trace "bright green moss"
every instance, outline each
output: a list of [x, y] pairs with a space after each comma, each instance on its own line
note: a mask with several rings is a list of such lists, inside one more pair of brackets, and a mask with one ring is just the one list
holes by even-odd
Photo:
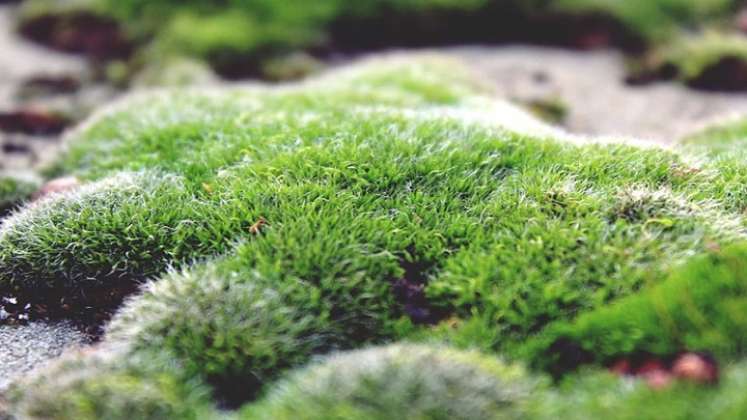
[[461, 352], [447, 348], [410, 345], [394, 345], [386, 347], [369, 349], [334, 355], [321, 362], [295, 373], [275, 386], [261, 402], [246, 407], [240, 417], [248, 419], [390, 419], [397, 418], [420, 419], [500, 419], [520, 418], [522, 405], [537, 386], [537, 381], [530, 379], [520, 367], [507, 365], [496, 359], [473, 352]]
[[222, 275], [210, 264], [185, 273], [173, 274], [148, 286], [141, 296], [127, 303], [108, 329], [108, 341], [127, 351], [128, 357], [157, 352], [167, 355], [178, 363], [187, 377], [197, 377], [213, 386], [217, 398], [234, 404], [254, 397], [263, 385], [275, 378], [282, 370], [305, 363], [311, 354], [328, 351], [341, 339], [324, 332], [324, 326], [310, 314], [288, 305], [290, 300], [277, 291], [262, 286], [236, 275]]
[[[651, 334], [669, 341], [658, 352], [691, 347], [737, 358], [745, 344], [728, 333], [744, 327], [734, 311], [742, 296], [738, 276], [721, 278], [722, 269], [704, 267], [702, 275], [714, 281], [691, 289], [703, 297], [698, 319], [679, 309], [689, 296], [678, 289], [695, 281], [683, 274], [667, 274], [691, 256], [744, 238], [743, 212], [747, 205], [747, 168], [738, 160], [703, 160], [697, 168], [674, 151], [576, 142], [533, 121], [528, 133], [509, 130], [501, 122], [532, 121], [525, 114], [478, 96], [476, 85], [459, 69], [433, 58], [420, 61], [389, 60], [341, 70], [316, 81], [276, 88], [257, 87], [165, 92], [137, 96], [99, 115], [71, 134], [60, 167], [92, 182], [76, 192], [55, 196], [18, 212], [0, 228], [0, 291], [41, 299], [49, 289], [90, 307], [101, 304], [96, 298], [149, 279], [156, 279], [117, 314], [104, 341], [120, 349], [113, 360], [133, 360], [145, 382], [163, 374], [211, 386], [214, 402], [239, 404], [263, 392], [276, 377], [318, 354], [417, 336], [522, 356], [518, 346], [540, 333], [550, 338], [555, 326], [605, 313], [611, 301], [641, 302], [640, 317], [659, 315], [648, 301], [654, 297], [694, 335], [675, 335], [663, 321], [647, 319]], [[607, 361], [606, 330], [588, 339], [589, 349]], [[626, 327], [627, 313], [611, 315], [608, 325]], [[706, 334], [699, 317], [718, 327], [719, 336]], [[535, 363], [552, 370], [556, 362], [551, 354]], [[726, 293], [730, 304], [713, 306]], [[172, 266], [180, 270], [162, 276]]]
[[702, 351], [716, 355], [720, 360], [732, 360], [742, 358], [747, 350], [747, 317], [742, 310], [747, 302], [747, 246], [739, 245], [694, 259], [676, 271], [665, 281], [632, 297], [622, 299], [611, 306], [583, 314], [571, 323], [560, 323], [549, 327], [529, 346], [533, 354], [529, 357], [537, 364], [551, 370], [573, 367], [573, 359], [579, 358], [586, 362], [604, 363], [629, 354], [650, 354], [665, 356], [684, 350]]

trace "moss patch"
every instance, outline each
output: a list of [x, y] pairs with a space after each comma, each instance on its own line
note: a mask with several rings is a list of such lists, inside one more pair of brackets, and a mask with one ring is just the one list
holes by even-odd
[[[498, 121], [526, 115], [478, 96], [479, 87], [455, 64], [434, 59], [370, 62], [309, 82], [276, 88], [260, 87], [163, 92], [134, 97], [100, 114], [70, 135], [68, 152], [57, 166], [90, 182], [78, 191], [57, 195], [14, 214], [0, 229], [0, 290], [33, 300], [61, 299], [84, 308], [113, 304], [111, 298], [153, 280], [119, 311], [102, 340], [117, 349], [112, 358], [116, 376], [94, 367], [90, 377], [111, 376], [100, 394], [83, 387], [81, 399], [107, 407], [116, 406], [109, 389], [126, 389], [128, 378], [148, 384], [161, 375], [211, 391], [198, 402], [233, 408], [264, 394], [278, 377], [324, 353], [411, 338], [507, 353], [553, 372], [568, 366], [551, 353], [526, 351], [525, 344], [570, 328], [570, 344], [578, 342], [597, 365], [616, 355], [640, 351], [661, 352], [693, 347], [733, 361], [742, 355], [742, 321], [733, 312], [742, 299], [741, 250], [697, 258], [687, 266], [701, 274], [696, 278], [677, 270], [684, 261], [744, 238], [747, 170], [741, 159], [712, 159], [703, 154], [696, 168], [692, 158], [674, 151], [576, 142], [534, 122], [535, 131], [516, 131]], [[626, 336], [630, 315], [613, 302], [635, 307], [640, 326], [661, 348], [646, 347], [650, 341]], [[674, 319], [674, 328], [661, 320], [664, 315]], [[22, 386], [17, 401], [28, 401]], [[392, 408], [407, 403], [393, 399]]]

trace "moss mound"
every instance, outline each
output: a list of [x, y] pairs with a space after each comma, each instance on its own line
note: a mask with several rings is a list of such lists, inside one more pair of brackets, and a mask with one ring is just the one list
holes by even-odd
[[[728, 361], [742, 356], [742, 322], [734, 310], [744, 300], [741, 267], [744, 251], [726, 246], [744, 238], [747, 170], [741, 159], [701, 157], [700, 162], [674, 151], [576, 141], [507, 106], [479, 96], [480, 86], [454, 64], [431, 57], [417, 61], [389, 60], [360, 64], [314, 81], [276, 88], [254, 87], [193, 91], [167, 91], [134, 97], [103, 112], [69, 135], [67, 152], [57, 167], [90, 182], [81, 189], [47, 198], [14, 214], [0, 229], [0, 292], [28, 301], [91, 308], [116, 306], [123, 296], [152, 280], [118, 312], [102, 340], [116, 349], [106, 367], [92, 367], [85, 382], [49, 382], [61, 391], [46, 393], [50, 405], [68, 388], [98, 414], [130, 403], [111, 400], [117, 389], [134, 396], [154, 386], [153, 399], [170, 401], [177, 390], [158, 388], [161, 376], [175, 383], [194, 383], [208, 392], [189, 402], [188, 411], [212, 404], [231, 409], [262, 395], [280, 375], [324, 353], [411, 338], [449, 342], [523, 358], [553, 373], [575, 365], [529, 344], [564, 333], [599, 364], [622, 353], [709, 350]], [[403, 386], [426, 386], [422, 400], [411, 407], [426, 418], [439, 418], [436, 388], [451, 380], [451, 366], [479, 366], [448, 350], [383, 350], [382, 369], [401, 359], [415, 368], [437, 353], [446, 359], [437, 379], [403, 376]], [[370, 415], [396, 412], [417, 394], [405, 393]], [[300, 374], [287, 394], [298, 393], [309, 375], [330, 371], [322, 366]], [[16, 407], [29, 407], [34, 387], [19, 386]], [[308, 400], [338, 410], [349, 405], [328, 395], [331, 400]], [[682, 263], [720, 246], [724, 254], [697, 258], [679, 272]], [[289, 401], [279, 397], [266, 403], [283, 413]], [[62, 400], [58, 413], [76, 413], [77, 406]], [[646, 334], [626, 338], [633, 320]], [[635, 317], [611, 303], [637, 307]], [[493, 392], [522, 387], [522, 378]], [[353, 414], [369, 415], [364, 406], [350, 406]], [[478, 380], [458, 389], [484, 389]], [[494, 403], [493, 393], [472, 408]], [[340, 360], [367, 359], [365, 351]], [[350, 370], [356, 382], [369, 373]], [[597, 328], [602, 318], [610, 330]]]
[[27, 200], [38, 190], [41, 185], [41, 181], [34, 175], [30, 174], [26, 175], [11, 173], [0, 173], [0, 216], [4, 216], [8, 214]]
[[609, 364], [620, 356], [641, 354], [667, 357], [684, 350], [704, 351], [714, 354], [721, 360], [739, 360], [747, 350], [747, 319], [742, 310], [747, 299], [747, 246], [739, 245], [696, 258], [676, 271], [665, 281], [638, 294], [618, 301], [611, 306], [591, 311], [581, 315], [571, 323], [560, 323], [547, 328], [536, 342], [529, 345], [535, 353], [529, 358], [544, 367], [568, 368], [574, 366], [574, 362]]
[[[17, 384], [7, 392], [7, 398], [14, 409], [12, 414], [20, 418], [45, 419], [73, 419], [90, 420], [106, 418], [111, 419], [163, 419], [168, 418], [191, 419], [202, 419], [214, 412], [205, 401], [205, 392], [199, 385], [162, 371], [153, 373], [142, 369], [144, 365], [131, 358], [126, 360], [116, 357], [121, 354], [115, 348], [100, 348], [95, 350], [75, 351], [65, 355], [44, 371]], [[151, 356], [151, 360], [159, 356]]]
[[498, 360], [473, 352], [460, 352], [448, 348], [411, 345], [392, 345], [330, 356], [323, 362], [304, 369], [275, 385], [263, 401], [245, 408], [239, 417], [249, 419], [380, 419], [403, 418], [451, 419], [474, 419], [519, 418], [520, 408], [537, 384], [519, 367], [504, 364]]

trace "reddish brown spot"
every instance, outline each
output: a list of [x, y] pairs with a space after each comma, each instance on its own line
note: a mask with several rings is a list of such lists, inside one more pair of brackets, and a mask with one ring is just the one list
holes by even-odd
[[249, 227], [249, 231], [250, 233], [255, 235], [259, 234], [264, 226], [268, 225], [268, 223], [266, 219], [262, 217], [260, 217], [256, 222]]
[[80, 84], [79, 80], [71, 76], [36, 76], [31, 78], [30, 78], [24, 82], [22, 88], [24, 92], [41, 92], [59, 94], [72, 93], [76, 92], [80, 88]]
[[127, 57], [132, 51], [133, 47], [118, 24], [115, 20], [88, 12], [74, 12], [54, 15], [43, 15], [24, 22], [20, 29], [21, 33], [28, 38], [61, 51], [86, 54], [96, 58], [104, 58]]
[[68, 126], [70, 122], [67, 118], [51, 112], [45, 111], [27, 109], [12, 112], [0, 113], [0, 131], [12, 133], [21, 133], [35, 135], [55, 135], [60, 133]]
[[644, 376], [652, 372], [666, 370], [665, 365], [658, 359], [651, 358], [646, 360], [637, 367], [634, 372], [637, 376], [638, 375]]
[[613, 363], [609, 368], [610, 372], [620, 376], [632, 374], [632, 367], [630, 361], [626, 359], [621, 359]]

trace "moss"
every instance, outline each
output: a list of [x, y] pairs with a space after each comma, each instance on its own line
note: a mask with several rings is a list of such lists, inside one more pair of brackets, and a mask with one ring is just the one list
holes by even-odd
[[726, 160], [741, 160], [747, 148], [747, 123], [743, 118], [735, 118], [710, 125], [696, 132], [689, 135], [682, 139], [681, 144], [693, 154], [705, 154], [712, 158], [716, 158]]
[[406, 345], [387, 346], [334, 355], [319, 363], [292, 374], [289, 378], [274, 386], [265, 399], [244, 409], [240, 417], [250, 419], [384, 419], [398, 418], [437, 419], [470, 419], [519, 418], [521, 406], [538, 384], [519, 367], [505, 364], [498, 360], [475, 352], [461, 352], [446, 348]]
[[0, 173], [0, 216], [4, 216], [19, 206], [25, 201], [31, 198], [32, 194], [38, 190], [41, 184], [41, 180], [36, 175], [32, 174]]
[[716, 32], [707, 32], [703, 34], [689, 36], [680, 38], [678, 42], [669, 45], [661, 55], [665, 66], [669, 66], [675, 71], [676, 77], [691, 86], [715, 90], [747, 90], [747, 41], [740, 34], [723, 34]]
[[642, 419], [716, 419], [723, 420], [744, 417], [747, 412], [747, 399], [744, 394], [744, 387], [747, 382], [747, 366], [743, 362], [727, 367], [720, 383], [717, 387], [705, 387], [684, 383], [680, 383], [663, 390], [653, 390], [641, 380], [623, 380], [608, 373], [596, 372], [586, 372], [582, 375], [570, 378], [558, 387], [545, 392], [536, 393], [527, 407], [526, 418], [533, 419], [575, 419], [606, 418], [623, 420]]
[[[323, 51], [342, 47], [354, 49], [409, 44], [420, 45], [436, 43], [487, 42], [513, 40], [584, 45], [600, 35], [623, 39], [609, 39], [605, 41], [637, 48], [669, 43], [684, 29], [698, 28], [733, 14], [739, 4], [734, 0], [554, 0], [550, 1], [494, 0], [372, 0], [355, 2], [332, 0], [310, 2], [265, 0], [259, 1], [235, 0], [224, 2], [206, 1], [80, 0], [60, 2], [33, 0], [24, 5], [26, 22], [43, 22], [42, 27], [68, 26], [75, 15], [116, 20], [121, 24], [128, 39], [145, 48], [147, 57], [186, 56], [208, 60], [221, 74], [230, 77], [260, 76], [264, 68], [280, 57], [299, 50]], [[391, 22], [401, 22], [408, 26], [408, 31], [393, 31], [390, 35], [377, 32]], [[97, 37], [111, 38], [111, 50], [127, 50], [116, 34], [97, 33]], [[61, 18], [44, 21], [51, 16]], [[51, 36], [52, 40], [65, 37]]]
[[127, 360], [117, 359], [118, 351], [112, 348], [100, 348], [93, 350], [69, 352], [37, 375], [29, 377], [14, 385], [7, 393], [8, 406], [17, 418], [32, 419], [72, 419], [91, 420], [104, 418], [111, 419], [162, 419], [166, 418], [201, 419], [214, 415], [212, 407], [207, 403], [205, 391], [196, 383], [184, 380], [165, 372], [145, 372], [134, 359]]
[[531, 358], [537, 364], [554, 371], [571, 368], [573, 359], [604, 364], [626, 355], [649, 354], [667, 357], [683, 350], [699, 351], [714, 354], [722, 360], [740, 360], [747, 350], [747, 321], [741, 309], [747, 301], [747, 245], [738, 245], [694, 259], [676, 271], [665, 281], [636, 295], [619, 301], [611, 306], [582, 314], [572, 322], [552, 325], [528, 346], [533, 350]]
[[672, 37], [677, 34], [679, 28], [686, 27], [696, 27], [709, 20], [716, 18], [728, 16], [735, 8], [737, 2], [730, 0], [632, 0], [625, 1], [609, 0], [556, 0], [550, 3], [552, 8], [562, 11], [580, 13], [600, 13], [615, 17], [634, 32], [641, 34], [644, 38], [654, 41], [661, 41]]
[[174, 273], [148, 286], [142, 295], [128, 303], [110, 325], [107, 332], [108, 342], [114, 343], [127, 350], [128, 358], [159, 352], [167, 355], [180, 365], [184, 375], [191, 378], [197, 377], [213, 386], [218, 400], [231, 405], [254, 398], [263, 385], [271, 381], [284, 369], [297, 366], [307, 361], [311, 354], [330, 349], [340, 339], [325, 333], [313, 317], [288, 304], [288, 299], [278, 292], [234, 275], [225, 275], [209, 264], [184, 273]]
[[[196, 91], [166, 91], [134, 97], [98, 115], [71, 134], [59, 167], [90, 182], [79, 191], [55, 196], [17, 212], [0, 228], [0, 292], [27, 296], [32, 304], [51, 296], [87, 306], [101, 305], [101, 297], [154, 278], [114, 319], [103, 342], [118, 347], [113, 363], [133, 360], [134, 378], [148, 382], [162, 373], [212, 389], [212, 402], [235, 405], [260, 395], [278, 376], [322, 353], [415, 337], [522, 356], [517, 347], [538, 335], [551, 337], [557, 326], [603, 315], [612, 301], [639, 302], [641, 317], [658, 315], [650, 302], [660, 303], [694, 335], [677, 335], [649, 317], [650, 333], [672, 348], [690, 346], [738, 358], [744, 343], [729, 334], [711, 335], [679, 308], [688, 295], [678, 292], [682, 283], [703, 296], [695, 312], [725, 331], [742, 331], [730, 305], [712, 305], [727, 292], [736, 306], [742, 297], [738, 277], [723, 276], [718, 256], [693, 261], [712, 282], [700, 285], [674, 268], [694, 255], [744, 238], [747, 170], [741, 160], [702, 158], [697, 168], [678, 152], [616, 144], [579, 143], [477, 93], [480, 89], [461, 68], [431, 57], [418, 61], [373, 61], [307, 82], [275, 88], [259, 86]], [[606, 361], [606, 328], [584, 341]], [[608, 325], [626, 328], [627, 313], [610, 312]], [[517, 131], [500, 121], [529, 120], [532, 130]], [[620, 343], [653, 352], [640, 342], [625, 339]], [[553, 366], [553, 356], [548, 354], [543, 366]]]

